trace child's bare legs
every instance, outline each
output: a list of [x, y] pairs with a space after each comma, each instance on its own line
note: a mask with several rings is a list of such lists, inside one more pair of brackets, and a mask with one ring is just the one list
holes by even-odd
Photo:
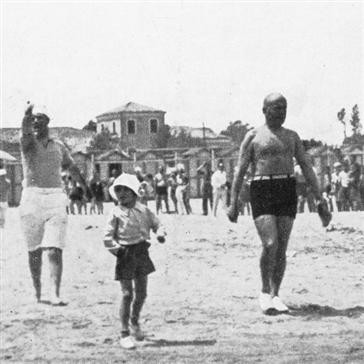
[[122, 279], [121, 281], [120, 279], [122, 294], [122, 298], [121, 300], [119, 314], [120, 314], [121, 328], [122, 337], [124, 336], [128, 336], [129, 334], [129, 325], [130, 311], [131, 305], [133, 298], [133, 289], [132, 280], [130, 280]]
[[[134, 285], [135, 297], [133, 301], [133, 284], [132, 280], [121, 280], [122, 298], [120, 306], [121, 333], [124, 337], [129, 335], [129, 320], [131, 315], [131, 321], [132, 325], [138, 325], [139, 317], [142, 307], [146, 297], [147, 283], [147, 276], [139, 277], [134, 280]], [[131, 309], [132, 305], [132, 313], [130, 316]]]
[[134, 325], [138, 325], [139, 323], [139, 316], [147, 295], [147, 283], [148, 281], [147, 276], [141, 276], [143, 277], [139, 277], [134, 280], [134, 289], [135, 295], [134, 300], [132, 305], [131, 318], [131, 324]]

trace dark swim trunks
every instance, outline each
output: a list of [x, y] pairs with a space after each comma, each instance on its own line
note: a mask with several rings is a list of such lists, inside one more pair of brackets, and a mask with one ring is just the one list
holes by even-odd
[[145, 276], [155, 271], [155, 267], [151, 259], [150, 259], [148, 250], [150, 243], [146, 242], [142, 242], [134, 245], [125, 245], [120, 248], [117, 254], [117, 260], [115, 270], [115, 280], [119, 280], [126, 279], [131, 280], [140, 277]]
[[283, 178], [281, 179], [257, 180], [251, 182], [250, 191], [251, 202], [253, 218], [255, 219], [262, 215], [286, 216], [295, 218], [297, 210], [297, 204], [296, 183], [295, 178]]

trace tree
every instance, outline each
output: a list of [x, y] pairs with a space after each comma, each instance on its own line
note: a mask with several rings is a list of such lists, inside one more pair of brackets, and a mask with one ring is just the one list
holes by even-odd
[[159, 148], [166, 148], [171, 137], [170, 130], [170, 126], [166, 124], [159, 129], [156, 140], [156, 147]]
[[345, 108], [343, 108], [337, 113], [337, 117], [340, 123], [341, 122], [343, 124], [344, 132], [344, 140], [347, 136], [346, 131], [346, 124], [345, 119], [344, 121], [345, 115], [346, 113]]
[[240, 145], [245, 136], [249, 130], [254, 129], [247, 123], [243, 124], [241, 120], [237, 120], [233, 122], [230, 122], [228, 126], [225, 130], [221, 131], [221, 134], [227, 136], [231, 138], [235, 144]]
[[90, 143], [91, 148], [93, 148], [99, 150], [107, 150], [119, 148], [120, 144], [120, 139], [117, 135], [113, 134], [111, 134], [109, 130], [106, 128], [99, 133], [96, 133]]
[[176, 135], [171, 135], [168, 140], [168, 147], [173, 148], [181, 148], [185, 147], [188, 148], [199, 147], [203, 147], [204, 145], [204, 140], [201, 138], [192, 137], [189, 132], [188, 132], [183, 129], [181, 129], [179, 133]]
[[97, 123], [92, 120], [90, 120], [87, 125], [86, 125], [81, 129], [86, 130], [87, 130], [96, 132], [97, 130]]
[[351, 118], [349, 121], [352, 127], [353, 135], [354, 136], [360, 135], [362, 126], [360, 122], [359, 109], [357, 104], [353, 106], [352, 111]]

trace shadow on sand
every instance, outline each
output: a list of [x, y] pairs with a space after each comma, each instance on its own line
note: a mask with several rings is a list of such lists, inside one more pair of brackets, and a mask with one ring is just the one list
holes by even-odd
[[149, 339], [145, 344], [144, 346], [151, 347], [162, 347], [183, 346], [212, 346], [216, 344], [216, 340], [167, 340], [163, 339], [155, 340]]
[[321, 306], [317, 304], [308, 304], [306, 305], [294, 306], [290, 306], [290, 310], [288, 314], [292, 316], [301, 316], [324, 317], [335, 317], [339, 316], [353, 318], [359, 317], [360, 315], [364, 313], [364, 306], [356, 306], [351, 308], [341, 309], [336, 309], [332, 307], [328, 306]]

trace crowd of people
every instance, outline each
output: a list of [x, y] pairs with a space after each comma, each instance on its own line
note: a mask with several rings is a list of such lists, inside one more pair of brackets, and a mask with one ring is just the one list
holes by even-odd
[[[193, 214], [190, 202], [190, 177], [186, 172], [183, 164], [178, 164], [172, 168], [160, 165], [155, 176], [150, 173], [144, 175], [140, 167], [135, 167], [135, 174], [140, 184], [140, 193], [139, 200], [147, 206], [149, 201], [155, 200], [156, 213], [174, 213], [183, 215]], [[327, 202], [331, 212], [350, 211], [359, 211], [364, 209], [364, 170], [352, 157], [343, 161], [334, 163], [334, 172], [327, 166], [324, 178], [324, 186], [322, 190], [322, 196]], [[68, 214], [104, 214], [104, 202], [108, 200], [108, 189], [120, 174], [116, 170], [112, 170], [108, 180], [101, 180], [99, 172], [95, 171], [86, 186], [84, 187], [65, 172], [62, 175], [63, 186], [68, 198], [68, 204], [66, 209]], [[212, 214], [217, 217], [218, 206], [225, 210], [230, 206], [231, 183], [228, 179], [224, 166], [223, 161], [218, 161], [216, 170], [212, 171], [211, 162], [207, 161], [197, 168], [197, 177], [201, 179], [202, 215]], [[317, 212], [314, 194], [297, 163], [294, 168], [294, 175], [296, 180], [297, 208], [297, 213], [310, 212]], [[239, 211], [241, 215], [251, 215], [250, 194], [251, 174], [248, 170], [243, 181], [239, 196]], [[313, 171], [317, 174], [314, 166]]]
[[[331, 212], [352, 211], [364, 211], [364, 170], [355, 160], [353, 156], [345, 159], [341, 162], [337, 162], [333, 164], [334, 171], [332, 172], [329, 166], [326, 167], [322, 192], [323, 197], [327, 202]], [[307, 183], [298, 165], [294, 168], [296, 181], [296, 190], [298, 198], [298, 203], [297, 207], [298, 213], [303, 213], [304, 211], [315, 212], [317, 211], [314, 198], [311, 188]], [[312, 169], [316, 172], [315, 168]]]

